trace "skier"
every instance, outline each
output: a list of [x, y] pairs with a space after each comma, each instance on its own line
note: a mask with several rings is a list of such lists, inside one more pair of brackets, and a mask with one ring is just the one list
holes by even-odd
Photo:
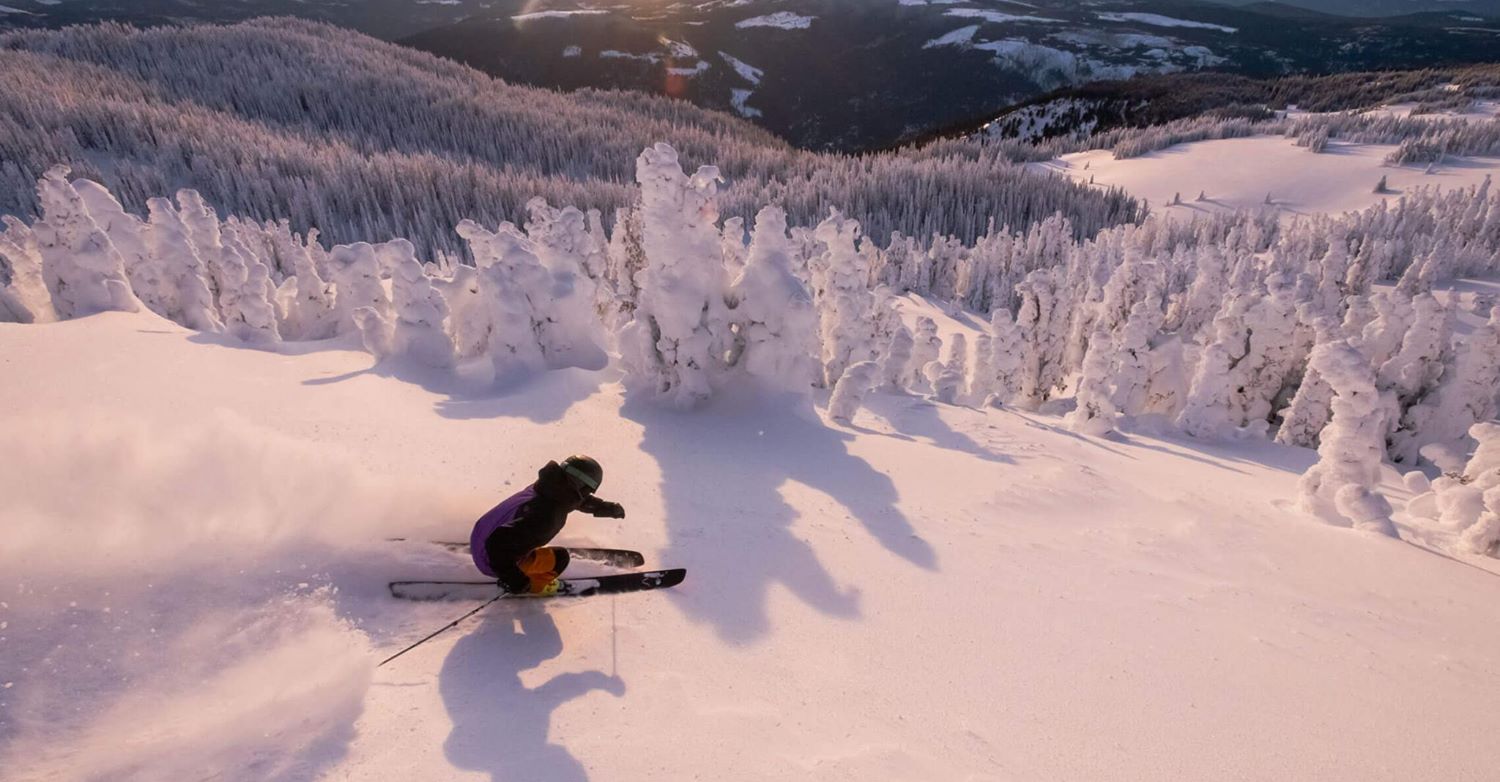
[[540, 469], [537, 481], [493, 508], [476, 522], [470, 537], [470, 550], [477, 568], [484, 574], [494, 577], [507, 592], [552, 595], [559, 589], [559, 577], [570, 563], [566, 548], [546, 546], [561, 530], [569, 513], [576, 510], [606, 518], [624, 518], [625, 512], [621, 505], [593, 496], [602, 480], [602, 466], [589, 456], [574, 455], [561, 462], [550, 461]]

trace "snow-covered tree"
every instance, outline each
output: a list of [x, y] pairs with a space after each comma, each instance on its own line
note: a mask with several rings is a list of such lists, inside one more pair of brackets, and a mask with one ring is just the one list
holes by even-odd
[[277, 292], [282, 311], [282, 334], [289, 339], [310, 340], [323, 339], [333, 336], [338, 325], [335, 312], [336, 292], [333, 285], [322, 277], [309, 249], [301, 243], [291, 242], [284, 250], [292, 272]]
[[923, 315], [917, 318], [917, 326], [909, 366], [910, 377], [906, 385], [911, 390], [932, 390], [926, 378], [926, 367], [931, 363], [937, 361], [941, 353], [942, 341], [938, 334], [938, 327], [934, 320]]
[[792, 270], [792, 250], [786, 231], [785, 213], [777, 207], [767, 206], [756, 215], [752, 239], [738, 276], [732, 285], [729, 300], [733, 307], [731, 317], [738, 328], [739, 361], [749, 373], [777, 387], [797, 391], [808, 391], [819, 376], [817, 318], [811, 295]]
[[835, 384], [829, 401], [828, 412], [831, 419], [845, 423], [849, 423], [863, 402], [864, 398], [878, 381], [880, 370], [879, 365], [873, 361], [862, 361], [847, 368]]
[[962, 389], [964, 378], [963, 374], [959, 372], [949, 363], [941, 361], [931, 361], [923, 369], [923, 374], [931, 391], [931, 398], [939, 402], [947, 404], [956, 404]]
[[1451, 333], [1450, 317], [1446, 308], [1431, 293], [1421, 293], [1412, 299], [1413, 318], [1402, 336], [1400, 346], [1394, 355], [1379, 366], [1378, 380], [1384, 388], [1393, 391], [1404, 400], [1416, 398], [1431, 388], [1441, 376], [1444, 358]]
[[944, 361], [945, 369], [963, 379], [967, 379], [969, 375], [968, 367], [969, 361], [967, 338], [964, 333], [960, 332], [954, 334], [947, 347], [947, 354]]
[[124, 272], [122, 258], [107, 236], [93, 220], [79, 194], [68, 180], [69, 169], [65, 166], [57, 166], [47, 172], [38, 185], [43, 217], [32, 227], [47, 287], [52, 292], [55, 309], [60, 318], [73, 318], [111, 310], [136, 311], [139, 306]]
[[994, 402], [1003, 405], [1011, 403], [1020, 391], [1020, 379], [1024, 358], [1024, 349], [1019, 331], [1010, 312], [1003, 309], [997, 309], [991, 315], [992, 344], [992, 365], [994, 388]]
[[148, 252], [160, 278], [152, 287], [154, 296], [165, 317], [199, 331], [216, 332], [223, 329], [216, 302], [208, 281], [208, 273], [190, 238], [189, 232], [172, 202], [165, 198], [154, 198], [148, 201], [149, 227], [145, 235]]
[[816, 228], [814, 235], [826, 250], [815, 262], [817, 288], [821, 294], [818, 298], [825, 382], [832, 385], [851, 364], [874, 359], [879, 354], [875, 342], [874, 303], [870, 288], [870, 270], [867, 256], [859, 250], [860, 230], [858, 222], [846, 218], [835, 211]]
[[1074, 432], [1095, 436], [1102, 436], [1115, 430], [1118, 411], [1111, 399], [1111, 375], [1115, 359], [1115, 344], [1108, 332], [1101, 329], [1091, 335], [1076, 398], [1077, 407], [1065, 417], [1065, 425]]
[[1063, 356], [1067, 349], [1068, 318], [1059, 305], [1058, 284], [1054, 269], [1039, 269], [1028, 274], [1016, 289], [1022, 301], [1015, 319], [1022, 343], [1022, 364], [1020, 369], [1018, 389], [1013, 401], [1024, 408], [1034, 409], [1047, 399], [1063, 382]]
[[1376, 389], [1374, 373], [1364, 355], [1347, 339], [1318, 346], [1311, 356], [1311, 368], [1325, 379], [1334, 392], [1330, 422], [1323, 432], [1318, 450], [1319, 460], [1303, 476], [1299, 483], [1300, 503], [1305, 511], [1324, 517], [1340, 517], [1355, 528], [1395, 536], [1389, 504], [1376, 490], [1384, 457], [1384, 415]]
[[886, 387], [898, 391], [906, 391], [912, 379], [912, 368], [915, 342], [911, 332], [903, 323], [892, 334], [881, 361], [881, 376]]
[[638, 301], [632, 322], [620, 336], [621, 358], [630, 385], [656, 394], [681, 407], [693, 406], [712, 395], [712, 379], [721, 367], [730, 337], [727, 310], [724, 300], [726, 283], [716, 222], [717, 214], [714, 198], [719, 177], [717, 169], [705, 165], [689, 178], [680, 167], [676, 150], [664, 143], [644, 150], [637, 159], [637, 180], [641, 187], [642, 241], [647, 265], [637, 275]]
[[993, 338], [988, 332], [982, 331], [975, 338], [974, 360], [972, 370], [968, 377], [964, 395], [970, 404], [977, 406], [985, 405], [995, 392], [997, 374], [994, 364], [995, 360]]
[[387, 245], [393, 257], [399, 258], [393, 269], [392, 284], [393, 323], [386, 321], [372, 308], [362, 308], [355, 314], [367, 346], [379, 358], [398, 357], [425, 366], [440, 369], [450, 369], [455, 363], [454, 342], [445, 328], [449, 310], [441, 292], [436, 289], [415, 256], [415, 247], [405, 240], [394, 240]]
[[[353, 313], [358, 309], [368, 307], [380, 318], [388, 321], [391, 316], [389, 299], [379, 274], [379, 266], [374, 246], [364, 241], [350, 245], [338, 245], [329, 252], [329, 269], [336, 292], [335, 304], [336, 332], [342, 334], [356, 329]], [[219, 264], [222, 269], [222, 259]]]
[[1158, 301], [1154, 297], [1136, 302], [1132, 307], [1128, 318], [1122, 325], [1117, 337], [1112, 340], [1110, 355], [1099, 360], [1108, 360], [1110, 364], [1105, 380], [1111, 388], [1109, 395], [1114, 409], [1128, 416], [1138, 415], [1147, 411], [1151, 403], [1151, 387], [1155, 368], [1151, 343], [1158, 333], [1163, 317]]
[[[273, 301], [274, 289], [270, 282], [269, 269], [256, 258], [242, 251], [238, 243], [232, 242], [221, 245], [219, 284], [219, 304], [225, 328], [228, 332], [248, 343], [256, 345], [269, 345], [280, 341], [277, 315]], [[383, 288], [380, 300], [385, 301]]]
[[30, 227], [14, 217], [7, 215], [0, 217], [6, 230], [0, 232], [0, 322], [39, 323], [55, 320], [57, 315], [43, 275], [43, 262], [36, 238]]
[[1189, 435], [1205, 439], [1218, 439], [1226, 436], [1237, 426], [1232, 411], [1234, 389], [1232, 385], [1230, 352], [1225, 340], [1216, 340], [1205, 347], [1198, 361], [1184, 406], [1176, 420], [1176, 425]]
[[[568, 361], [549, 355], [560, 348], [567, 355], [575, 342], [566, 328], [554, 331], [556, 302], [552, 294], [554, 277], [533, 251], [531, 243], [513, 224], [505, 223], [492, 232], [470, 221], [463, 221], [457, 229], [468, 241], [479, 268], [477, 279], [479, 300], [483, 303], [478, 312], [466, 309], [459, 325], [465, 340], [481, 339], [481, 352], [489, 358], [496, 379], [542, 370], [550, 366], [569, 366]], [[591, 307], [591, 303], [582, 297], [565, 298], [574, 309]]]
[[[1296, 350], [1297, 309], [1292, 281], [1285, 274], [1268, 277], [1266, 295], [1244, 309], [1239, 327], [1245, 332], [1244, 352], [1236, 358], [1232, 372], [1233, 402], [1238, 423], [1258, 432], [1266, 431], [1272, 411], [1286, 402], [1294, 388], [1299, 359]], [[1235, 311], [1237, 302], [1231, 302], [1230, 310]]]
[[[1304, 447], [1315, 447], [1318, 443], [1319, 435], [1329, 421], [1334, 393], [1333, 389], [1316, 369], [1308, 367], [1289, 405], [1280, 411], [1282, 421], [1275, 437], [1275, 442], [1285, 445]], [[1324, 345], [1342, 339], [1342, 331], [1331, 317], [1323, 316], [1315, 321], [1316, 345]]]
[[1497, 390], [1500, 386], [1500, 307], [1491, 312], [1489, 320], [1460, 341], [1450, 355], [1449, 364], [1440, 375], [1440, 382], [1435, 391], [1410, 407], [1403, 416], [1401, 428], [1391, 436], [1391, 450], [1394, 460], [1412, 463], [1422, 447], [1431, 444], [1451, 444], [1463, 437], [1474, 424], [1494, 418], [1500, 411], [1497, 407]]
[[1500, 555], [1500, 423], [1488, 422], [1475, 424], [1468, 433], [1478, 444], [1463, 473], [1464, 490], [1478, 496], [1480, 506], [1472, 521], [1462, 527], [1459, 540], [1460, 546], [1467, 551], [1481, 554]]

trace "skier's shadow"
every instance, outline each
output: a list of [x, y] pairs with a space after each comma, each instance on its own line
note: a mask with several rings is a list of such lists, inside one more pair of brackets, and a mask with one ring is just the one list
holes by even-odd
[[890, 552], [925, 570], [937, 569], [936, 555], [896, 506], [898, 494], [891, 479], [848, 451], [849, 434], [825, 425], [811, 409], [799, 409], [796, 398], [746, 392], [715, 398], [712, 411], [675, 412], [648, 401], [627, 403], [622, 412], [645, 428], [641, 446], [658, 464], [671, 547], [661, 554], [662, 561], [680, 564], [707, 575], [672, 597], [692, 618], [714, 625], [722, 639], [743, 644], [764, 635], [769, 629], [766, 601], [772, 584], [779, 583], [809, 605], [833, 616], [859, 617], [859, 591], [839, 587], [810, 545], [791, 529], [800, 516], [782, 494], [793, 483], [830, 496], [837, 504], [805, 521], [822, 529], [824, 538], [868, 533]]
[[539, 686], [527, 688], [519, 676], [563, 652], [562, 638], [552, 617], [541, 605], [498, 605], [487, 612], [481, 625], [458, 641], [445, 659], [440, 675], [439, 688], [454, 727], [445, 744], [447, 759], [457, 767], [487, 772], [493, 782], [508, 780], [580, 782], [589, 778], [584, 766], [563, 746], [548, 740], [552, 712], [565, 703], [599, 689], [620, 696], [626, 691], [623, 680], [596, 671], [560, 673]]

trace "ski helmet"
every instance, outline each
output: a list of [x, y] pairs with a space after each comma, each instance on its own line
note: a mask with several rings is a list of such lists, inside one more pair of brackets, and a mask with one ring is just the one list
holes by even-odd
[[602, 481], [603, 473], [602, 468], [596, 460], [586, 455], [574, 455], [567, 458], [561, 465], [565, 474], [573, 485], [581, 491], [591, 494], [596, 491]]

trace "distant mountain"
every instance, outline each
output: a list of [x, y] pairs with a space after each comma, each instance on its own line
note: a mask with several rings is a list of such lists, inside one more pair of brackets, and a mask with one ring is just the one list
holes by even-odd
[[1286, 5], [1331, 14], [1353, 17], [1383, 17], [1407, 15], [1421, 13], [1468, 13], [1493, 18], [1500, 17], [1500, 0], [1282, 0], [1278, 3], [1269, 3], [1262, 0], [1217, 0], [1225, 4], [1259, 10], [1261, 6]]
[[854, 151], [888, 147], [978, 119], [1059, 88], [1138, 75], [1214, 70], [1258, 77], [1408, 68], [1486, 61], [1500, 57], [1500, 24], [1456, 9], [1500, 0], [1446, 3], [1451, 12], [1356, 20], [1276, 2], [1240, 7], [1190, 0], [1111, 0], [1087, 5], [1069, 0], [638, 0], [628, 3], [579, 0], [248, 0], [213, 3], [177, 0], [4, 0], [0, 26], [54, 26], [97, 18], [142, 23], [233, 20], [266, 13], [295, 15], [355, 28], [453, 59], [514, 83], [568, 90], [584, 88], [631, 89], [686, 99], [700, 106], [734, 112], [806, 149]]
[[[735, 111], [798, 145], [819, 149], [856, 150], [892, 145], [1067, 85], [1150, 74], [1212, 69], [1256, 76], [1419, 67], [1496, 58], [1500, 24], [1441, 14], [1357, 21], [1280, 6], [1278, 13], [1182, 1], [1113, 2], [1087, 6], [1055, 0], [1030, 3], [948, 0], [709, 0], [695, 4], [594, 6], [575, 0], [553, 0], [544, 7], [529, 2], [523, 11], [501, 10], [402, 39], [402, 43], [453, 58], [512, 81], [571, 89], [585, 86], [639, 89], [683, 97], [701, 105]], [[1286, 12], [1300, 14], [1295, 26], [1287, 25]]]

